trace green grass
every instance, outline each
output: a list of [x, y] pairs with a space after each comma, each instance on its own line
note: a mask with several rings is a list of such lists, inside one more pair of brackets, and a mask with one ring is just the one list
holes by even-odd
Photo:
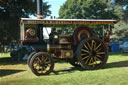
[[64, 62], [58, 63], [55, 64], [54, 72], [47, 76], [42, 76], [38, 77], [33, 74], [27, 65], [26, 62], [14, 62], [3, 60], [3, 62], [1, 57], [0, 60], [0, 85], [128, 85], [128, 53], [122, 53], [124, 54], [116, 53], [110, 53], [110, 55], [108, 61], [108, 62], [103, 69], [96, 70], [92, 71], [86, 70], [84, 71], [79, 68], [75, 68], [69, 64]]
[[0, 53], [0, 58], [6, 58], [10, 57], [10, 53]]

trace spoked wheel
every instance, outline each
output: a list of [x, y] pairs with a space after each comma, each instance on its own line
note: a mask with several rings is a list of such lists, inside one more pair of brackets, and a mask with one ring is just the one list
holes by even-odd
[[49, 54], [42, 52], [37, 52], [39, 53], [34, 54], [30, 61], [30, 67], [33, 73], [38, 76], [46, 75], [50, 74], [53, 70], [54, 66], [54, 62], [53, 57], [52, 58]]
[[108, 52], [106, 46], [102, 40], [98, 38], [94, 37], [93, 37], [86, 39], [82, 40], [78, 47], [77, 52], [77, 57], [80, 64], [82, 68], [87, 69], [89, 70], [102, 68], [104, 65], [105, 64], [106, 64], [108, 57]]
[[30, 68], [30, 61], [33, 55], [37, 53], [34, 51], [31, 53], [30, 54], [27, 60], [28, 67], [29, 66]]

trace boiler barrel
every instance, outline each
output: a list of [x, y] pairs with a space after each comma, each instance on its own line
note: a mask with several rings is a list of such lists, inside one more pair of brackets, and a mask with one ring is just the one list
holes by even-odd
[[59, 52], [62, 50], [70, 50], [71, 49], [71, 45], [62, 45], [48, 44], [44, 44], [42, 45], [34, 45], [32, 46], [36, 51], [40, 51], [52, 53]]
[[47, 44], [47, 52], [53, 53], [56, 52], [61, 52], [59, 51], [64, 50], [71, 49], [71, 45], [57, 45], [53, 44], [55, 45], [49, 44]]

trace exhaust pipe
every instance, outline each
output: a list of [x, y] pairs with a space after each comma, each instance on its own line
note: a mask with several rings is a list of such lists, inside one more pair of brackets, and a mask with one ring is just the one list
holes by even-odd
[[[44, 17], [43, 14], [43, 7], [42, 3], [43, 5], [43, 0], [37, 0], [37, 18], [42, 19]], [[41, 42], [43, 42], [44, 36], [42, 35], [43, 33], [43, 25], [41, 24], [39, 24], [38, 27], [39, 28], [37, 33], [38, 35], [40, 43]]]
[[43, 0], [37, 0], [37, 17], [41, 19], [42, 17], [43, 19], [43, 8], [42, 4]]

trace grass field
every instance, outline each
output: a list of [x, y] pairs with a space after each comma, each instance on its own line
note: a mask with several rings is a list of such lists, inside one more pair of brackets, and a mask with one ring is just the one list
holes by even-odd
[[54, 72], [47, 76], [44, 76], [38, 77], [33, 74], [29, 68], [26, 63], [26, 61], [18, 62], [19, 61], [15, 62], [9, 61], [8, 57], [5, 57], [9, 55], [10, 54], [0, 54], [0, 85], [128, 85], [128, 53], [122, 53], [124, 54], [116, 53], [110, 53], [110, 55], [108, 61], [108, 62], [103, 69], [95, 70], [94, 71], [84, 70], [84, 71], [80, 68], [75, 68], [69, 64], [65, 62], [57, 63], [55, 65]]

